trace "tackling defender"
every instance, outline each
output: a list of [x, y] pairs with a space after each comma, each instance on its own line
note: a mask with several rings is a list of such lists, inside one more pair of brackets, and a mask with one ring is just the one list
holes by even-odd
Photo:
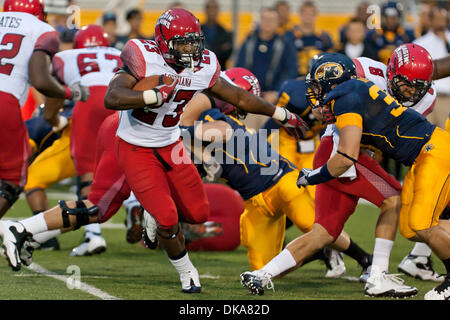
[[[411, 167], [405, 180], [402, 192], [402, 206], [399, 225], [401, 234], [410, 241], [425, 241], [442, 260], [447, 270], [447, 275], [444, 282], [426, 294], [424, 299], [448, 299], [450, 280], [450, 251], [449, 234], [450, 226], [447, 220], [439, 220], [439, 216], [450, 199], [450, 160], [448, 152], [450, 145], [450, 135], [441, 129], [429, 123], [422, 115], [401, 105], [391, 96], [367, 79], [356, 79], [346, 71], [350, 64], [346, 56], [336, 57], [316, 62], [311, 71], [311, 88], [320, 108], [329, 108], [335, 117], [340, 136], [337, 153], [324, 164], [313, 171], [308, 169], [302, 169], [297, 182], [299, 186], [324, 183], [333, 179], [356, 163], [361, 144], [372, 146], [383, 151], [404, 164]], [[302, 236], [290, 243], [284, 253], [282, 262], [279, 256], [274, 259], [262, 269], [252, 273], [248, 272], [242, 274], [243, 284], [256, 293], [277, 274], [274, 270], [285, 271], [300, 265], [310, 249], [313, 253], [319, 247], [333, 240], [325, 225], [316, 224], [309, 236]], [[365, 287], [366, 294], [377, 296], [377, 284], [388, 275], [372, 265], [372, 270]], [[409, 296], [416, 293], [404, 286], [395, 296]]]

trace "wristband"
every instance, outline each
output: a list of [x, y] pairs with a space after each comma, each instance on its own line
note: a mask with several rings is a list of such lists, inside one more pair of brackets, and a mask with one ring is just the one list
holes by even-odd
[[150, 90], [143, 91], [143, 99], [146, 105], [151, 105], [156, 104], [158, 100], [157, 97], [156, 92], [152, 89]]
[[316, 169], [310, 173], [306, 179], [310, 185], [314, 185], [324, 183], [334, 179], [334, 178], [330, 173], [327, 168], [327, 164], [325, 164], [321, 167]]
[[274, 119], [278, 120], [283, 123], [287, 121], [288, 119], [288, 111], [285, 109], [287, 108], [275, 107], [275, 110], [272, 116]]
[[65, 90], [64, 100], [65, 99], [70, 99], [72, 97], [72, 93], [71, 89], [67, 86], [64, 86]]

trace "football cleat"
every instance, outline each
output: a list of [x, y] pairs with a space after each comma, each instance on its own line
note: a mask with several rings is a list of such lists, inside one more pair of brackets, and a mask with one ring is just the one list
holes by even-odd
[[422, 280], [428, 280], [438, 282], [444, 281], [444, 276], [436, 273], [432, 266], [431, 257], [425, 256], [420, 256], [409, 254], [401, 261], [398, 267], [398, 271], [412, 277]]
[[127, 242], [133, 244], [138, 242], [142, 237], [143, 230], [142, 221], [143, 217], [142, 210], [140, 206], [136, 206], [127, 211], [126, 226], [127, 229], [126, 234], [126, 238]]
[[194, 266], [193, 268], [185, 272], [180, 273], [180, 279], [182, 286], [182, 292], [185, 293], [200, 293], [201, 291], [201, 286], [198, 272]]
[[34, 238], [30, 235], [31, 236], [27, 237], [20, 251], [20, 259], [22, 263], [26, 266], [27, 266], [31, 265], [32, 261], [32, 257], [34, 250], [40, 248], [41, 244], [33, 239]]
[[96, 233], [89, 232], [85, 234], [85, 241], [71, 251], [70, 256], [89, 256], [95, 254], [100, 254], [106, 250], [106, 242], [104, 238], [100, 234]]
[[215, 237], [223, 234], [223, 225], [220, 223], [212, 221], [208, 221], [201, 224], [195, 224], [183, 223], [182, 226], [183, 234], [187, 242], [192, 242], [198, 239], [202, 238]]
[[425, 300], [450, 300], [450, 278], [448, 275], [443, 282], [439, 285], [431, 290], [425, 294], [424, 299]]
[[51, 251], [56, 250], [54, 251], [60, 250], [59, 242], [58, 241], [56, 237], [51, 239], [50, 239], [41, 244], [37, 249], [39, 249], [45, 251]]
[[143, 238], [145, 246], [150, 249], [154, 249], [157, 247], [158, 243], [156, 236], [157, 228], [157, 224], [155, 219], [145, 210], [144, 209], [143, 218]]
[[324, 248], [323, 253], [324, 251], [325, 259], [325, 263], [327, 267], [327, 271], [325, 275], [326, 278], [338, 278], [345, 274], [346, 270], [346, 269], [343, 258], [343, 254], [337, 250], [328, 248]]
[[371, 269], [371, 265], [369, 266], [365, 269], [364, 268], [359, 278], [359, 282], [364, 283], [366, 283], [368, 278], [370, 277]]
[[272, 275], [269, 273], [261, 270], [257, 270], [252, 272], [245, 272], [240, 275], [241, 283], [244, 287], [248, 288], [251, 293], [255, 295], [263, 295], [265, 286], [268, 290], [272, 289], [274, 292], [274, 286], [272, 280], [271, 281]]
[[370, 275], [367, 280], [364, 291], [366, 296], [375, 297], [386, 297], [405, 298], [415, 296], [418, 292], [416, 288], [404, 285], [404, 280], [400, 278], [393, 274], [387, 274], [386, 272], [379, 270], [379, 268], [375, 266], [372, 266]]
[[25, 228], [19, 223], [11, 221], [0, 221], [0, 234], [3, 240], [2, 247], [3, 252], [9, 264], [13, 271], [19, 271], [21, 267], [21, 262], [19, 254], [24, 243], [27, 237], [31, 236], [31, 234], [25, 230]]

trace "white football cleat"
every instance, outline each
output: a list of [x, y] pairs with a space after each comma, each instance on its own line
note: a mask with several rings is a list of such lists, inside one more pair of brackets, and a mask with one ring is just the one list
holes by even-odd
[[87, 256], [95, 254], [100, 254], [106, 250], [106, 242], [104, 238], [99, 234], [95, 234], [91, 232], [86, 233], [84, 242], [82, 243], [71, 251], [70, 256]]
[[28, 236], [24, 243], [20, 251], [20, 258], [22, 263], [26, 266], [30, 266], [32, 262], [32, 255], [35, 249], [38, 249], [41, 245], [40, 243], [35, 240], [34, 240], [32, 236]]
[[388, 274], [383, 271], [383, 272], [376, 266], [372, 266], [370, 275], [366, 282], [364, 291], [366, 296], [377, 297], [388, 297], [403, 298], [415, 296], [418, 292], [416, 288], [404, 285], [404, 280], [400, 278], [393, 274]]
[[326, 262], [327, 270], [326, 274], [325, 275], [326, 278], [338, 278], [345, 274], [346, 270], [345, 264], [343, 258], [343, 254], [340, 252], [334, 249], [325, 248], [324, 251], [325, 256], [327, 260]]
[[143, 235], [144, 243], [147, 247], [151, 249], [155, 249], [157, 247], [158, 243], [156, 236], [157, 228], [157, 223], [155, 219], [144, 209], [143, 214]]
[[432, 262], [430, 257], [426, 256], [420, 256], [409, 254], [401, 261], [398, 267], [398, 271], [412, 277], [422, 280], [428, 280], [436, 282], [440, 282], [444, 281], [445, 276], [437, 274], [432, 266]]
[[264, 288], [271, 289], [275, 292], [274, 287], [272, 280], [272, 275], [266, 271], [260, 270], [255, 271], [251, 272], [250, 271], [242, 273], [240, 276], [241, 278], [241, 284], [249, 289], [252, 294], [260, 295], [264, 295]]
[[450, 278], [447, 276], [443, 282], [439, 285], [431, 290], [425, 294], [424, 299], [425, 300], [450, 300]]
[[200, 293], [201, 291], [201, 286], [197, 269], [194, 266], [193, 268], [187, 271], [180, 274], [180, 279], [182, 286], [182, 292], [187, 293]]
[[0, 236], [2, 237], [3, 241], [1, 248], [7, 260], [13, 271], [19, 271], [21, 267], [21, 262], [19, 254], [24, 242], [31, 234], [25, 230], [22, 224], [12, 221], [4, 220], [0, 222]]
[[366, 283], [368, 278], [370, 277], [371, 271], [371, 267], [372, 267], [371, 265], [369, 266], [365, 269], [362, 272], [359, 278], [359, 282]]

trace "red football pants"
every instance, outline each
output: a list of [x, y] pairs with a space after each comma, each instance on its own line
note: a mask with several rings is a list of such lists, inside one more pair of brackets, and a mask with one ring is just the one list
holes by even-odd
[[77, 102], [74, 107], [72, 115], [71, 142], [71, 153], [74, 160], [76, 171], [78, 176], [94, 171], [97, 139], [98, 131], [104, 119], [116, 111], [106, 109], [104, 105], [104, 97], [108, 86], [94, 86], [89, 87], [90, 93], [89, 99], [85, 102]]
[[11, 182], [19, 186], [24, 187], [27, 179], [28, 159], [30, 152], [28, 132], [25, 124], [22, 118], [19, 101], [13, 95], [4, 92], [0, 92], [0, 99], [1, 103], [0, 112], [0, 179], [6, 181]]
[[168, 146], [157, 148], [140, 147], [129, 143], [116, 136], [116, 148], [117, 160], [125, 175], [128, 184], [140, 203], [155, 219], [160, 227], [168, 229], [178, 223], [178, 214], [182, 215], [189, 223], [197, 224], [207, 221], [210, 213], [208, 200], [200, 177], [197, 170], [191, 161], [180, 140]]
[[[315, 222], [324, 227], [331, 236], [337, 238], [343, 229], [345, 223], [354, 211], [359, 199], [362, 198], [380, 207], [384, 200], [387, 198], [400, 195], [401, 191], [401, 186], [399, 182], [385, 171], [375, 160], [365, 154], [360, 153], [356, 165], [357, 177], [353, 180], [345, 178], [334, 179], [330, 181], [316, 186], [315, 211]], [[332, 136], [322, 137], [320, 145], [314, 157], [313, 168], [317, 168], [325, 164], [328, 160], [331, 154], [333, 146]]]

